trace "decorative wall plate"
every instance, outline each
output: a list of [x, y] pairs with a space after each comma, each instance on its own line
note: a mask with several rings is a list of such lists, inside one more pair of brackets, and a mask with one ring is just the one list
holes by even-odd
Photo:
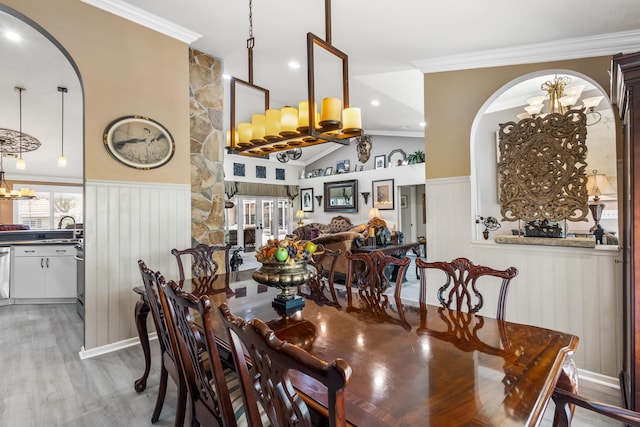
[[129, 167], [146, 170], [160, 167], [170, 161], [175, 151], [175, 143], [171, 134], [164, 126], [152, 119], [141, 116], [125, 116], [112, 121], [106, 128], [103, 135], [103, 142], [106, 149], [112, 157]]

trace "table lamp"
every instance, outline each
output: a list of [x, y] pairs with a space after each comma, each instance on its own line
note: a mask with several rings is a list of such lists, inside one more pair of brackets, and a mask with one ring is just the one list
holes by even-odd
[[592, 233], [597, 229], [604, 209], [604, 203], [600, 201], [600, 195], [607, 194], [613, 194], [615, 191], [608, 181], [604, 174], [598, 174], [597, 170], [593, 170], [593, 174], [587, 177], [587, 191], [589, 196], [593, 196], [593, 201], [588, 205], [594, 219], [594, 226], [589, 229]]
[[294, 216], [295, 219], [299, 220], [298, 223], [298, 227], [302, 227], [303, 223], [303, 220], [306, 219], [305, 212], [302, 210], [297, 210]]
[[380, 217], [380, 213], [378, 208], [372, 207], [369, 212], [368, 214], [368, 218], [378, 218]]

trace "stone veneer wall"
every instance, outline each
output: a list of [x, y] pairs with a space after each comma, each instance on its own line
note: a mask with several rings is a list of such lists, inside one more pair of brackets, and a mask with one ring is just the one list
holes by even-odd
[[224, 190], [223, 151], [224, 147], [223, 122], [223, 102], [222, 61], [197, 50], [189, 49], [189, 55], [190, 77], [189, 76], [190, 104], [191, 202], [191, 233], [193, 246], [199, 243], [212, 244], [224, 244], [225, 219], [224, 214]]

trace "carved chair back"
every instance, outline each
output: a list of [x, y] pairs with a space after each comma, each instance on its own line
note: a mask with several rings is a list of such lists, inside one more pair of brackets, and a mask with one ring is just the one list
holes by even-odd
[[218, 277], [219, 264], [214, 260], [214, 253], [224, 251], [225, 273], [225, 290], [229, 290], [231, 266], [230, 265], [230, 255], [231, 243], [224, 246], [216, 245], [198, 244], [196, 247], [179, 250], [174, 248], [171, 252], [176, 258], [178, 266], [180, 281], [185, 280], [185, 269], [183, 263], [183, 256], [189, 258], [191, 262], [191, 269], [192, 277], [200, 280], [193, 283], [193, 290], [199, 289], [198, 294], [214, 293], [213, 285]]
[[159, 284], [162, 279], [159, 273], [155, 273], [149, 269], [143, 261], [139, 259], [138, 263], [143, 281], [149, 308], [151, 312], [155, 327], [157, 333], [161, 351], [161, 378], [159, 390], [155, 408], [152, 417], [152, 422], [156, 422], [159, 418], [162, 408], [166, 391], [166, 384], [167, 374], [171, 375], [178, 388], [178, 405], [176, 413], [176, 423], [181, 425], [184, 420], [184, 414], [186, 402], [186, 386], [179, 362], [178, 356], [171, 342], [171, 335], [170, 330], [171, 320], [162, 306], [162, 301], [163, 295]]
[[[335, 270], [338, 259], [342, 254], [342, 250], [338, 249], [334, 251], [326, 248], [322, 245], [318, 245], [316, 252], [311, 259], [310, 264], [316, 268], [317, 274], [309, 280], [308, 285], [311, 294], [310, 298], [320, 305], [331, 305], [340, 308], [334, 285]], [[329, 301], [324, 294], [324, 290], [327, 286], [329, 290], [333, 301]]]
[[[402, 282], [407, 268], [410, 262], [409, 257], [399, 258], [384, 254], [380, 251], [360, 253], [354, 253], [347, 251], [346, 256], [349, 261], [348, 265], [346, 285], [347, 293], [347, 311], [364, 311], [368, 312], [381, 320], [394, 320], [389, 315], [390, 306], [388, 297], [385, 292], [393, 283], [394, 289], [394, 300], [400, 319], [396, 322], [406, 327], [410, 327], [404, 316], [401, 301]], [[352, 288], [357, 289], [360, 300], [360, 307], [354, 307], [352, 301]], [[389, 277], [394, 269], [395, 283]]]
[[[233, 355], [243, 392], [246, 414], [250, 426], [262, 426], [257, 403], [260, 403], [273, 426], [311, 426], [311, 413], [306, 403], [293, 387], [289, 378], [289, 371], [297, 371], [316, 380], [327, 388], [327, 408], [325, 408], [329, 426], [346, 426], [344, 400], [344, 389], [350, 382], [352, 371], [347, 362], [340, 358], [328, 363], [313, 356], [298, 346], [280, 340], [266, 324], [258, 319], [247, 321], [233, 315], [226, 304], [222, 303], [219, 308], [224, 323], [228, 331]], [[247, 365], [243, 348], [247, 350], [252, 366]], [[321, 406], [316, 405], [315, 409], [322, 410]]]
[[504, 319], [506, 308], [506, 298], [510, 282], [519, 272], [514, 266], [504, 270], [499, 270], [484, 266], [476, 265], [466, 258], [457, 258], [450, 262], [428, 262], [418, 258], [415, 263], [420, 271], [421, 290], [420, 290], [420, 304], [426, 304], [427, 286], [427, 269], [434, 269], [441, 270], [445, 275], [445, 283], [437, 290], [437, 297], [442, 306], [447, 308], [476, 313], [483, 307], [484, 299], [477, 286], [477, 280], [484, 276], [490, 276], [502, 279], [499, 292], [496, 318], [500, 320]]
[[[211, 323], [212, 319], [211, 304], [209, 299], [206, 295], [198, 298], [191, 294], [182, 291], [174, 281], [170, 281], [161, 287], [166, 296], [163, 300], [166, 310], [171, 315], [172, 325], [172, 340], [179, 352], [183, 372], [189, 392], [192, 417], [202, 425], [210, 426], [233, 427], [237, 426], [228, 386]], [[198, 314], [203, 327], [196, 325], [191, 316], [190, 309]]]

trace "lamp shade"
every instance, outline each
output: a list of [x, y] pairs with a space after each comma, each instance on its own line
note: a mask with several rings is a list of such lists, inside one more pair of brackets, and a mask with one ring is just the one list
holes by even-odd
[[378, 208], [372, 207], [374, 208], [371, 208], [368, 214], [368, 218], [378, 218], [380, 217], [380, 213]]
[[613, 194], [617, 192], [610, 184], [608, 180], [604, 174], [598, 174], [596, 170], [594, 170], [592, 175], [588, 175], [587, 180], [587, 190], [589, 196], [594, 196], [598, 197], [604, 194]]
[[306, 219], [305, 212], [302, 210], [297, 210], [294, 217], [299, 220], [304, 219]]

